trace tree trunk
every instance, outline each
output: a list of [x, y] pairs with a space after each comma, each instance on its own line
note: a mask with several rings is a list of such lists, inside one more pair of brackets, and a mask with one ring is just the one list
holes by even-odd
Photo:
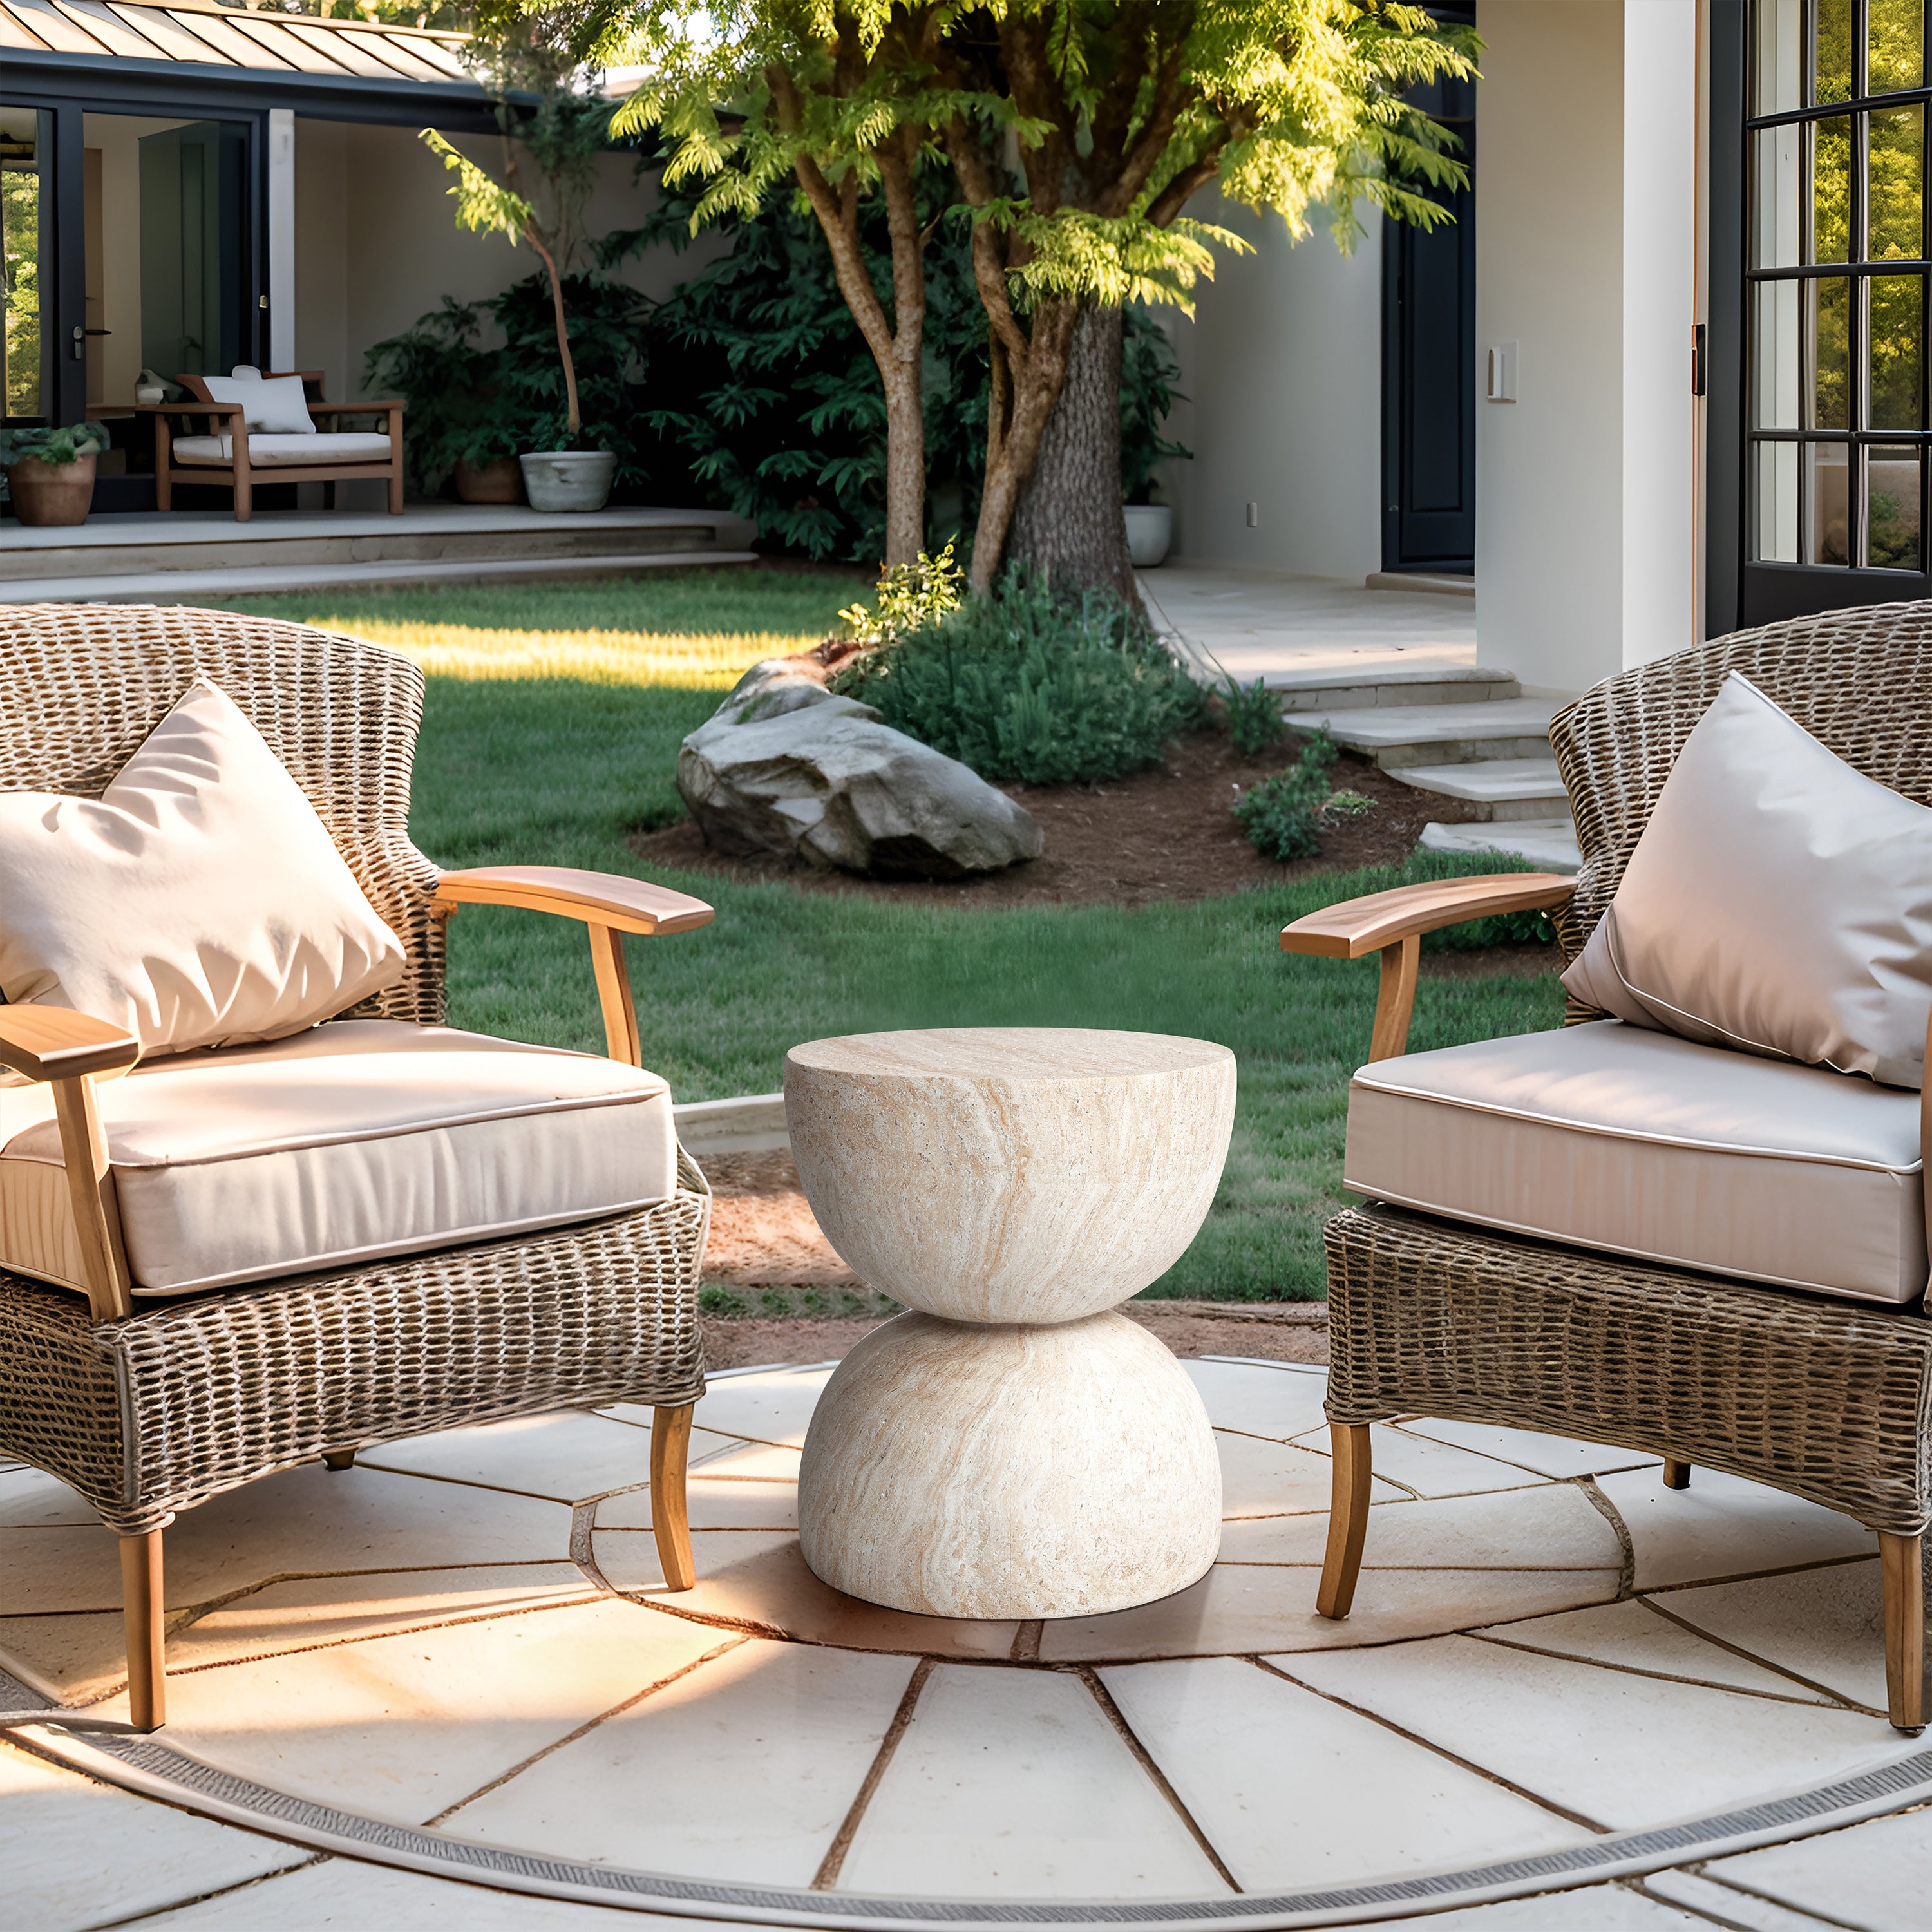
[[1105, 587], [1132, 602], [1136, 596], [1122, 510], [1120, 434], [1123, 328], [1122, 310], [1083, 302], [1074, 323], [1064, 378], [1042, 436], [1036, 461], [1019, 492], [1008, 550], [1012, 559], [1066, 588]]
[[[1022, 334], [1004, 304], [1003, 275], [995, 284], [1000, 295], [999, 307], [987, 304], [994, 323], [991, 345], [992, 384], [989, 400], [986, 476], [975, 534], [969, 581], [976, 592], [989, 590], [998, 575], [1020, 496], [1035, 464], [1066, 372], [1068, 350], [1078, 316], [1077, 304], [1066, 301], [1040, 304], [1034, 312], [1030, 338]], [[976, 236], [976, 262], [981, 244]]]

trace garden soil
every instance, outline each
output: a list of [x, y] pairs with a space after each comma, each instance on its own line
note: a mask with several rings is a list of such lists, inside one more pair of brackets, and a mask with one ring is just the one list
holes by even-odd
[[1466, 802], [1419, 791], [1348, 753], [1339, 757], [1331, 776], [1335, 789], [1358, 791], [1372, 801], [1372, 811], [1325, 834], [1319, 856], [1286, 866], [1264, 857], [1250, 844], [1232, 812], [1238, 788], [1251, 788], [1293, 761], [1300, 740], [1291, 738], [1258, 760], [1239, 755], [1224, 733], [1208, 729], [1179, 742], [1165, 764], [1096, 786], [1000, 787], [1036, 818], [1046, 837], [1041, 859], [970, 880], [937, 882], [870, 880], [778, 859], [733, 859], [708, 849], [690, 820], [632, 839], [633, 848], [648, 863], [743, 879], [788, 878], [806, 890], [875, 896], [907, 902], [993, 907], [1037, 903], [1138, 905], [1162, 901], [1191, 902], [1256, 886], [1400, 862], [1414, 851], [1424, 825], [1432, 820], [1453, 823], [1468, 814]]

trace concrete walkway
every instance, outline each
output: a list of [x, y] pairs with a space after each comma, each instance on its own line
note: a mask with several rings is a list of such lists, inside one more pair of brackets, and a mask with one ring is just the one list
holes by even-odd
[[1225, 670], [1245, 683], [1262, 676], [1271, 688], [1289, 688], [1304, 681], [1328, 684], [1336, 672], [1412, 677], [1449, 668], [1474, 668], [1477, 663], [1476, 606], [1473, 596], [1366, 590], [1358, 583], [1182, 560], [1138, 574], [1142, 591], [1160, 630], [1177, 638], [1206, 668]]

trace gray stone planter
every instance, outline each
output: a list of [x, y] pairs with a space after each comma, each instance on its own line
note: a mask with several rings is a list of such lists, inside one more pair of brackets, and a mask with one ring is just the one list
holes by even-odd
[[1160, 505], [1129, 505], [1124, 509], [1131, 561], [1136, 568], [1151, 568], [1162, 564], [1172, 542], [1173, 512], [1170, 506]]
[[581, 513], [599, 510], [604, 506], [610, 490], [616, 459], [613, 453], [602, 452], [552, 452], [526, 453], [519, 458], [526, 496], [531, 507], [540, 512]]

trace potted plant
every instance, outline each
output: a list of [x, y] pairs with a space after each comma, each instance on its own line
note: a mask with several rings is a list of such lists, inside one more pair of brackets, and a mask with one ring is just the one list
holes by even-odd
[[[506, 57], [503, 71], [496, 77], [498, 119], [503, 134], [504, 182], [499, 182], [434, 130], [424, 130], [422, 137], [458, 178], [452, 189], [459, 225], [479, 233], [500, 233], [514, 245], [526, 239], [538, 255], [548, 278], [566, 406], [560, 446], [519, 454], [524, 489], [532, 507], [541, 511], [584, 512], [602, 509], [608, 497], [618, 459], [612, 451], [579, 449], [582, 420], [564, 302], [563, 275], [581, 237], [581, 221], [596, 181], [596, 160], [606, 144], [611, 104], [596, 94], [572, 88], [568, 75], [544, 74], [536, 106], [512, 108], [511, 88], [531, 77], [511, 74]], [[547, 217], [517, 190], [518, 144], [532, 160], [544, 184]]]
[[1188, 459], [1192, 452], [1161, 434], [1161, 424], [1175, 400], [1186, 400], [1172, 387], [1180, 373], [1166, 334], [1156, 326], [1130, 328], [1124, 332], [1121, 406], [1121, 464], [1124, 512], [1131, 561], [1138, 568], [1152, 568], [1162, 562], [1172, 541], [1172, 508], [1156, 500], [1158, 466], [1165, 460]]
[[86, 522], [95, 479], [97, 454], [109, 446], [109, 433], [98, 424], [84, 422], [64, 428], [23, 428], [0, 430], [0, 466], [5, 468], [10, 496], [19, 521], [28, 526], [71, 526]]

